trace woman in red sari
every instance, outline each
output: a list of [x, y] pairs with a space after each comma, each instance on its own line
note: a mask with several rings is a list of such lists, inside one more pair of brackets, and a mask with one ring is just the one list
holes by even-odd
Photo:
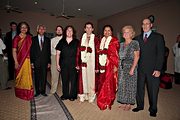
[[115, 96], [117, 88], [117, 71], [119, 58], [118, 55], [119, 46], [120, 47], [118, 39], [114, 37], [112, 37], [112, 30], [113, 32], [112, 26], [108, 25], [105, 25], [103, 29], [104, 33], [104, 37], [101, 40], [99, 54], [99, 61], [100, 75], [99, 86], [98, 90], [97, 103], [98, 107], [102, 110], [104, 110], [107, 108], [111, 109], [111, 107], [115, 99]]
[[21, 22], [20, 24], [19, 22], [17, 33], [18, 33], [16, 37], [14, 38], [13, 43], [13, 56], [15, 64], [15, 72], [16, 78], [15, 83], [16, 81], [15, 89], [15, 93], [16, 97], [26, 100], [30, 100], [32, 99], [34, 95], [32, 79], [32, 74], [30, 62], [30, 52], [31, 42], [32, 44], [31, 36], [29, 32], [29, 25], [25, 22]]

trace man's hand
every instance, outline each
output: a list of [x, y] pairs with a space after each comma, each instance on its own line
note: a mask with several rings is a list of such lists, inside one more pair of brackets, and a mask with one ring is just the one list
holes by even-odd
[[48, 64], [47, 68], [48, 66], [48, 70], [51, 66], [51, 64]]
[[33, 70], [34, 68], [34, 64], [32, 62], [31, 67]]
[[152, 75], [155, 77], [159, 77], [160, 75], [160, 71], [155, 70]]

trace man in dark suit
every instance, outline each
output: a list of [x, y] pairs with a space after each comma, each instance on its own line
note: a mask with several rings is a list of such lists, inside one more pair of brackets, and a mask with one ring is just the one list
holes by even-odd
[[149, 101], [150, 106], [149, 108], [150, 116], [155, 117], [156, 117], [157, 109], [157, 104], [159, 88], [160, 81], [159, 76], [160, 76], [163, 65], [164, 57], [164, 52], [165, 44], [163, 35], [160, 34], [152, 31], [151, 28], [152, 28], [152, 24], [150, 20], [146, 18], [146, 19], [143, 20], [142, 25], [143, 33], [136, 37], [136, 40], [138, 40], [140, 47], [140, 57], [138, 65], [138, 72], [137, 91], [137, 99], [136, 97], [137, 103], [137, 107], [132, 110], [133, 112], [137, 112], [144, 109], [144, 101], [145, 87], [145, 83], [147, 84], [147, 88]]
[[44, 37], [45, 29], [46, 29], [44, 25], [39, 25], [37, 28], [38, 35], [32, 38], [31, 55], [30, 53], [31, 61], [31, 65], [33, 69], [34, 67], [35, 83], [35, 88], [36, 92], [35, 97], [36, 97], [41, 94], [44, 96], [47, 96], [46, 91], [47, 72], [47, 69], [50, 68], [51, 59], [50, 58], [51, 54], [50, 45], [50, 39], [45, 36]]
[[17, 34], [16, 30], [17, 26], [17, 23], [13, 22], [11, 22], [10, 25], [11, 31], [6, 33], [5, 40], [6, 50], [5, 51], [7, 55], [8, 59], [8, 69], [9, 79], [7, 80], [14, 80], [14, 65], [15, 67], [13, 58], [12, 53], [12, 41]]

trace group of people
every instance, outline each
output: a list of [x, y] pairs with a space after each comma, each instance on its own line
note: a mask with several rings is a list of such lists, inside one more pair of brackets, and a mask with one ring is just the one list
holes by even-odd
[[133, 104], [137, 103], [137, 107], [132, 110], [133, 112], [137, 112], [144, 109], [144, 101], [145, 85], [147, 82], [147, 87], [150, 106], [149, 108], [150, 116], [155, 117], [157, 112], [157, 105], [159, 86], [160, 81], [159, 78], [163, 66], [164, 56], [165, 42], [163, 37], [164, 36], [160, 34], [151, 30], [152, 26], [151, 20], [147, 18], [143, 20], [142, 25], [143, 32], [135, 38], [135, 32], [132, 26], [128, 25], [122, 28], [123, 38], [126, 40], [120, 44], [118, 39], [113, 36], [113, 28], [109, 25], [105, 25], [103, 28], [103, 36], [100, 40], [95, 36], [93, 32], [94, 28], [92, 23], [88, 22], [85, 24], [84, 29], [85, 32], [79, 42], [75, 37], [75, 32], [73, 26], [68, 26], [64, 31], [63, 37], [57, 45], [56, 48], [56, 61], [57, 69], [61, 72], [62, 80], [63, 95], [61, 97], [62, 101], [68, 99], [72, 101], [79, 97], [80, 102], [84, 102], [86, 99], [89, 103], [93, 102], [97, 96], [97, 103], [98, 107], [102, 110], [111, 109], [111, 108], [116, 97], [116, 91], [117, 93], [117, 101], [121, 104], [118, 106], [124, 110], [130, 110]]
[[[47, 96], [46, 91], [47, 73], [48, 69], [51, 69], [51, 88], [50, 93], [53, 94], [56, 92], [59, 79], [62, 79], [61, 83], [62, 87], [62, 94], [61, 99], [64, 100], [68, 99], [73, 101], [79, 97], [80, 102], [88, 101], [91, 104], [97, 97], [97, 105], [102, 110], [111, 109], [117, 93], [117, 101], [119, 104], [119, 108], [127, 111], [131, 109], [133, 104], [137, 103], [137, 107], [131, 110], [137, 112], [144, 109], [144, 104], [145, 84], [147, 84], [147, 88], [149, 100], [149, 108], [150, 116], [156, 117], [159, 86], [160, 81], [159, 78], [163, 66], [165, 43], [163, 36], [160, 34], [151, 30], [153, 24], [150, 19], [146, 18], [142, 20], [142, 28], [143, 32], [135, 38], [135, 31], [131, 25], [123, 26], [122, 31], [123, 37], [125, 41], [120, 43], [118, 39], [113, 36], [113, 28], [109, 25], [105, 25], [103, 28], [103, 38], [97, 38], [93, 32], [95, 28], [91, 22], [87, 22], [84, 27], [84, 31], [85, 31], [80, 40], [76, 39], [76, 32], [73, 26], [66, 26], [64, 30], [61, 25], [56, 27], [56, 36], [50, 40], [49, 38], [44, 35], [46, 28], [44, 25], [37, 25], [37, 36], [32, 37], [29, 26], [25, 21], [18, 24], [16, 33], [12, 43], [12, 53], [7, 53], [13, 56], [15, 72], [15, 81], [16, 79], [15, 92], [16, 96], [22, 99], [29, 100], [40, 95]], [[0, 56], [2, 48], [5, 49], [5, 45], [0, 49]], [[35, 87], [33, 87], [33, 79], [34, 77]], [[36, 93], [34, 96], [34, 89], [35, 88]], [[9, 61], [11, 57], [7, 56]], [[14, 34], [12, 31], [11, 36]], [[179, 47], [179, 43], [176, 47]], [[12, 69], [13, 65], [10, 68]]]

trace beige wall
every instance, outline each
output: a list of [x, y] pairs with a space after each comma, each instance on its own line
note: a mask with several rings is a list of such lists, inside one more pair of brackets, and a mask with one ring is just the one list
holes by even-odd
[[9, 23], [12, 21], [18, 22], [25, 21], [29, 24], [31, 29], [31, 33], [34, 35], [36, 35], [36, 26], [39, 24], [44, 24], [47, 28], [47, 32], [54, 32], [56, 26], [58, 25], [62, 25], [64, 28], [67, 25], [73, 25], [75, 28], [77, 32], [77, 36], [78, 38], [82, 36], [84, 25], [87, 21], [91, 21], [94, 25], [95, 29], [95, 33], [97, 30], [97, 20], [84, 18], [76, 18], [68, 19], [68, 20], [63, 18], [59, 18], [57, 19], [54, 15], [54, 17], [49, 15], [49, 14], [42, 13], [24, 12], [22, 14], [14, 13], [7, 13], [1, 10], [0, 13], [0, 28], [1, 28], [3, 33], [9, 31]]
[[161, 33], [164, 35], [167, 47], [170, 49], [170, 52], [168, 60], [168, 68], [167, 72], [169, 73], [173, 73], [174, 72], [174, 68], [173, 66], [174, 62], [174, 58], [172, 52], [172, 47], [176, 40], [177, 35], [180, 34], [180, 0], [160, 0], [147, 5], [132, 9], [115, 15], [102, 19], [98, 21], [98, 32], [100, 33], [102, 32], [102, 28], [105, 24], [109, 24], [113, 26], [114, 30], [114, 35], [117, 35], [123, 26], [128, 24], [133, 25], [137, 34], [139, 34], [141, 29], [141, 23], [142, 19], [152, 14], [153, 15], [155, 16], [155, 21], [154, 26], [156, 26], [157, 30], [157, 32]]

